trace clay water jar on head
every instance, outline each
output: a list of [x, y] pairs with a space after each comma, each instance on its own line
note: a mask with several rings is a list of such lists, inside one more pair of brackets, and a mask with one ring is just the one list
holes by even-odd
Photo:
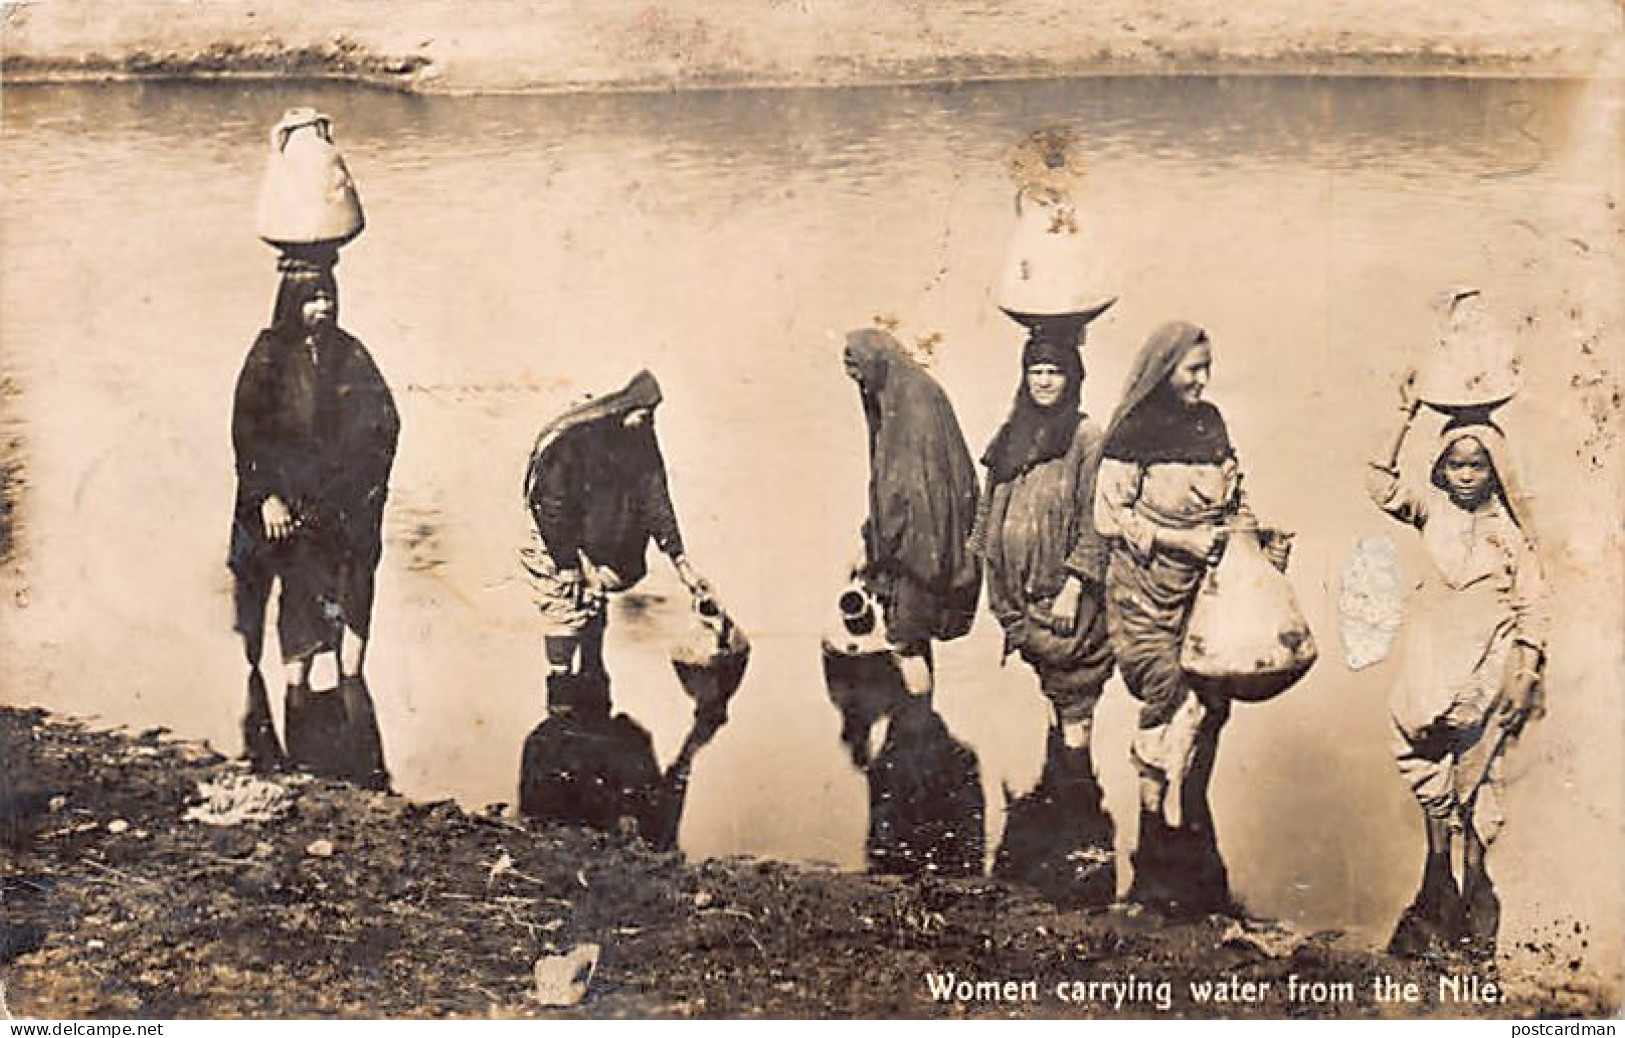
[[995, 302], [1011, 318], [1025, 325], [1063, 315], [1072, 315], [1088, 321], [1106, 311], [1117, 299], [1098, 288], [1106, 279], [1098, 251], [1084, 234], [1071, 197], [1057, 189], [1026, 187], [1017, 192], [1015, 199], [1017, 220]]
[[1485, 412], [1510, 400], [1521, 387], [1520, 363], [1511, 333], [1485, 304], [1481, 291], [1473, 288], [1453, 289], [1442, 303], [1438, 335], [1423, 350], [1417, 366], [1416, 397], [1437, 411], [1452, 414], [1468, 410]]
[[357, 189], [333, 141], [331, 119], [312, 108], [289, 109], [270, 131], [270, 152], [259, 198], [257, 229], [260, 238], [277, 247], [323, 243], [338, 246], [354, 239], [366, 225]]

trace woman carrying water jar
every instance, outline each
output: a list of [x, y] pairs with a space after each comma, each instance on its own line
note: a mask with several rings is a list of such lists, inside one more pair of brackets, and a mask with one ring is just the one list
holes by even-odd
[[[1130, 755], [1139, 773], [1140, 825], [1130, 900], [1180, 914], [1236, 913], [1217, 843], [1208, 794], [1220, 732], [1231, 712], [1227, 695], [1195, 686], [1180, 664], [1187, 621], [1204, 576], [1223, 550], [1223, 527], [1251, 521], [1241, 493], [1241, 473], [1222, 413], [1203, 398], [1213, 365], [1213, 349], [1205, 330], [1179, 320], [1155, 330], [1135, 360], [1125, 393], [1107, 430], [1097, 487], [1095, 519], [1100, 532], [1111, 540], [1106, 607], [1113, 651], [1129, 691], [1142, 704]], [[1265, 549], [1278, 569], [1285, 569], [1287, 544], [1276, 538]]]

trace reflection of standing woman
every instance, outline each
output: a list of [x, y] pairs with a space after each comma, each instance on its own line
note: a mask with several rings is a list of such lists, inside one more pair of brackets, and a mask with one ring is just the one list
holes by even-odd
[[[1390, 950], [1407, 955], [1441, 951], [1464, 937], [1475, 954], [1493, 955], [1500, 908], [1485, 863], [1487, 845], [1500, 829], [1499, 762], [1506, 745], [1539, 705], [1546, 625], [1543, 576], [1527, 527], [1527, 508], [1507, 459], [1504, 436], [1488, 419], [1454, 418], [1443, 429], [1427, 485], [1415, 487], [1401, 477], [1395, 463], [1411, 421], [1407, 416], [1387, 464], [1374, 463], [1370, 491], [1376, 504], [1395, 518], [1418, 528], [1433, 567], [1412, 605], [1399, 679], [1390, 699], [1396, 761], [1423, 811], [1429, 848], [1420, 890], [1396, 927]], [[1452, 841], [1457, 831], [1462, 837], [1462, 884], [1458, 891], [1452, 872]], [[1407, 394], [1404, 411], [1416, 412]]]
[[[1159, 327], [1142, 349], [1108, 431], [1099, 475], [1095, 516], [1100, 532], [1113, 539], [1107, 579], [1107, 613], [1112, 645], [1128, 689], [1142, 704], [1131, 753], [1140, 776], [1140, 827], [1130, 899], [1182, 911], [1233, 911], [1226, 870], [1218, 850], [1207, 795], [1220, 731], [1231, 711], [1228, 699], [1195, 691], [1179, 665], [1180, 649], [1189, 613], [1206, 568], [1222, 548], [1220, 526], [1241, 510], [1239, 470], [1223, 417], [1203, 396], [1211, 371], [1211, 348], [1205, 331], [1183, 321]], [[1272, 551], [1272, 561], [1284, 566], [1284, 559]]]
[[[288, 715], [297, 715], [309, 701], [312, 662], [323, 651], [337, 654], [345, 719], [353, 731], [372, 733], [344, 769], [373, 784], [386, 783], [371, 702], [361, 677], [374, 595], [374, 572], [381, 555], [383, 510], [400, 426], [390, 391], [365, 347], [338, 326], [337, 290], [330, 265], [287, 260], [271, 326], [260, 334], [244, 363], [236, 389], [232, 428], [238, 483], [229, 562], [236, 579], [236, 621], [252, 671], [245, 739], [257, 764], [269, 765], [280, 756], [259, 671], [266, 609], [273, 582], [280, 581], [278, 635], [286, 674]], [[289, 754], [305, 762], [291, 730]]]
[[887, 637], [898, 657], [904, 685], [913, 702], [928, 704], [933, 689], [931, 640], [951, 640], [965, 634], [972, 626], [980, 580], [979, 564], [966, 543], [975, 518], [977, 490], [972, 460], [949, 400], [935, 380], [905, 353], [894, 337], [878, 329], [862, 329], [847, 336], [844, 357], [847, 372], [859, 386], [869, 434], [870, 471], [868, 515], [863, 526], [864, 558], [861, 573], [882, 603]]

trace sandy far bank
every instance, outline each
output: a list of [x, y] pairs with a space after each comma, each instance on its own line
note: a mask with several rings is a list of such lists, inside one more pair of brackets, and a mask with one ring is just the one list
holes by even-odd
[[1122, 0], [1086, 6], [1062, 0], [1033, 0], [1018, 6], [987, 0], [901, 0], [883, 5], [850, 0], [744, 0], [712, 4], [646, 0], [528, 0], [524, 2], [401, 0], [386, 4], [353, 0], [139, 0], [113, 5], [86, 0], [3, 4], [3, 75], [10, 82], [98, 79], [303, 77], [345, 79], [428, 93], [524, 92], [919, 83], [1115, 73], [1278, 71], [1582, 75], [1594, 72], [1624, 36], [1620, 6], [1607, 0], [1442, 0], [1338, 0], [1314, 5], [1272, 0], [1236, 5], [1207, 0]]

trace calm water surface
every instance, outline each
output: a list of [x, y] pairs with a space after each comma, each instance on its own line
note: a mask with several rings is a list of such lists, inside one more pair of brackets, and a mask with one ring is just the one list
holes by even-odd
[[[1503, 81], [1105, 79], [963, 88], [536, 98], [424, 99], [325, 86], [7, 88], [4, 99], [3, 365], [20, 379], [32, 484], [4, 627], [5, 700], [171, 727], [234, 748], [243, 679], [223, 560], [233, 481], [227, 432], [232, 381], [275, 291], [274, 254], [254, 238], [252, 221], [267, 128], [292, 104], [327, 110], [365, 201], [370, 226], [341, 262], [342, 323], [368, 345], [394, 387], [404, 418], [380, 581], [371, 675], [397, 786], [413, 796], [511, 802], [521, 741], [543, 708], [540, 640], [513, 554], [524, 529], [519, 477], [535, 429], [580, 390], [606, 388], [648, 365], [667, 389], [659, 424], [689, 550], [754, 637], [756, 652], [730, 724], [698, 761], [681, 841], [695, 855], [744, 852], [860, 865], [866, 794], [843, 756], [819, 676], [817, 642], [862, 514], [866, 462], [860, 408], [839, 361], [840, 333], [887, 313], [911, 336], [942, 333], [935, 366], [979, 452], [1015, 390], [1021, 334], [992, 307], [991, 292], [1013, 220], [1006, 156], [1029, 129], [1066, 124], [1088, 140], [1087, 226], [1115, 262], [1122, 301], [1091, 333], [1086, 404], [1107, 414], [1135, 348], [1158, 322], [1181, 315], [1210, 328], [1217, 356], [1211, 396], [1228, 415], [1260, 516], [1299, 532], [1293, 578], [1323, 645], [1323, 662], [1296, 691], [1272, 704], [1239, 709], [1225, 737], [1215, 788], [1220, 832], [1240, 896], [1257, 910], [1317, 925], [1385, 927], [1408, 896], [1420, 863], [1420, 824], [1385, 750], [1386, 666], [1353, 674], [1342, 663], [1334, 621], [1338, 572], [1356, 538], [1391, 532], [1362, 496], [1359, 461], [1393, 416], [1389, 376], [1427, 328], [1430, 296], [1457, 279], [1515, 294], [1525, 278], [1517, 249], [1595, 184], [1587, 164], [1563, 161], [1580, 140], [1581, 85]], [[991, 805], [1035, 779], [1046, 712], [1029, 671], [999, 666], [997, 625], [985, 616], [972, 636], [940, 651], [939, 709], [980, 755]], [[689, 710], [663, 656], [681, 602], [670, 569], [657, 559], [643, 596], [614, 616], [609, 647], [618, 703], [651, 728], [663, 756], [674, 754]], [[1133, 818], [1126, 750], [1134, 706], [1115, 681], [1101, 709], [1097, 755], [1118, 818]]]

